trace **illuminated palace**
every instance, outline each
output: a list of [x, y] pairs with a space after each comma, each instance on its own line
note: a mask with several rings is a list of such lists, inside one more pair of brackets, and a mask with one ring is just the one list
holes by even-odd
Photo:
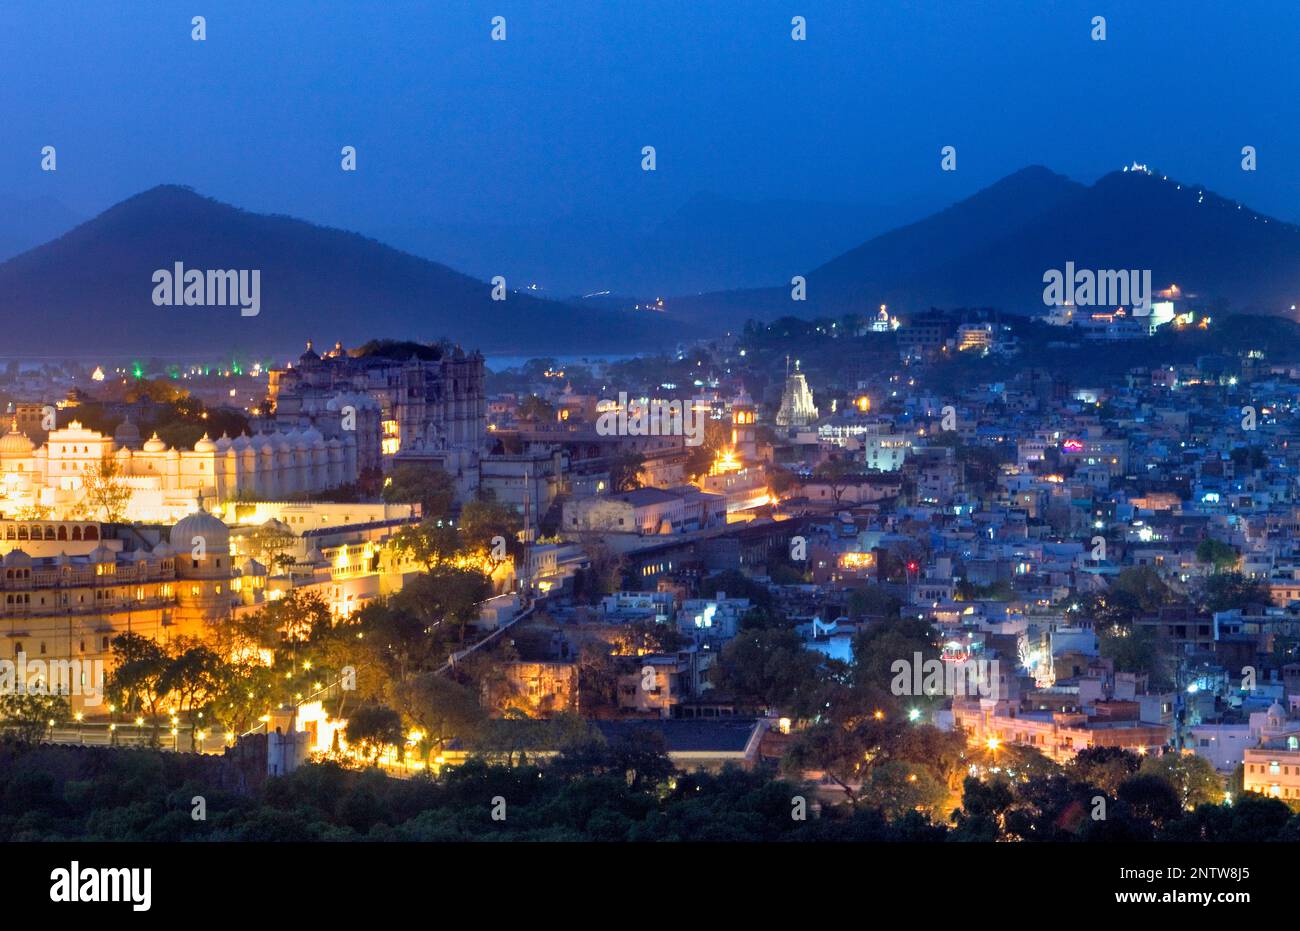
[[0, 440], [0, 508], [6, 515], [41, 514], [63, 519], [108, 517], [87, 500], [86, 486], [102, 473], [104, 459], [113, 462], [119, 483], [131, 492], [120, 516], [126, 520], [169, 523], [193, 511], [196, 496], [221, 502], [240, 497], [281, 498], [304, 492], [319, 492], [355, 481], [358, 474], [356, 439], [348, 434], [327, 440], [314, 428], [213, 440], [205, 436], [190, 450], [172, 448], [155, 435], [141, 445], [129, 422], [112, 437], [87, 429], [75, 420], [65, 428], [52, 431], [39, 449], [14, 425]]
[[349, 405], [355, 414], [360, 468], [377, 468], [392, 457], [437, 463], [454, 476], [477, 484], [477, 464], [486, 440], [486, 403], [483, 356], [479, 352], [466, 353], [458, 347], [404, 343], [366, 347], [348, 354], [339, 343], [324, 355], [315, 353], [310, 342], [295, 366], [269, 373], [271, 398], [275, 405], [271, 421], [278, 428], [312, 426], [327, 435], [338, 429], [341, 408]]
[[[157, 530], [87, 521], [28, 521], [0, 520], [0, 552], [4, 552], [0, 574], [0, 656], [46, 663], [57, 661], [102, 662], [108, 668], [112, 638], [129, 631], [163, 642], [179, 636], [205, 636], [209, 625], [229, 618], [235, 574], [230, 564], [228, 531], [221, 521], [201, 510], [177, 522], [170, 535], [177, 540], [203, 536], [211, 545], [203, 554], [193, 553], [189, 544], [174, 548]], [[73, 709], [98, 713], [74, 693], [71, 697]]]
[[[409, 507], [381, 505], [347, 505], [352, 514], [324, 514], [340, 505], [285, 505], [318, 519], [305, 521], [303, 533], [290, 533], [284, 561], [273, 570], [246, 555], [248, 535], [260, 526], [232, 528], [202, 508], [181, 519], [171, 529], [104, 522], [0, 519], [0, 658], [48, 663], [55, 661], [103, 662], [105, 669], [112, 669], [111, 642], [117, 635], [132, 632], [165, 643], [183, 635], [212, 641], [224, 623], [295, 591], [317, 594], [337, 617], [350, 614], [376, 598], [399, 590], [422, 566], [385, 544], [388, 536], [411, 519]], [[94, 715], [103, 712], [75, 694], [70, 697], [73, 708]], [[289, 526], [272, 518], [286, 532]]]

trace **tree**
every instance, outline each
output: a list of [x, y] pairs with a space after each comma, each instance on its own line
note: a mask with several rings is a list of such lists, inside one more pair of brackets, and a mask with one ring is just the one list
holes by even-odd
[[458, 682], [434, 673], [425, 673], [408, 680], [395, 682], [392, 687], [394, 703], [423, 735], [422, 748], [427, 752], [431, 746], [440, 750], [453, 738], [471, 738], [481, 730], [486, 716], [480, 707], [474, 693]]
[[1099, 653], [1102, 657], [1113, 660], [1117, 671], [1149, 674], [1152, 687], [1161, 688], [1168, 684], [1169, 677], [1167, 668], [1170, 658], [1165, 644], [1154, 629], [1142, 625], [1131, 629], [1103, 630], [1098, 634]]
[[1213, 613], [1246, 607], [1252, 604], [1271, 604], [1271, 596], [1267, 585], [1259, 580], [1249, 579], [1238, 571], [1214, 572], [1205, 578], [1198, 593], [1199, 608], [1206, 612]]
[[617, 703], [617, 688], [620, 672], [619, 660], [612, 655], [607, 644], [599, 641], [588, 641], [581, 646], [578, 658], [578, 689], [579, 711], [584, 714], [603, 708], [614, 708]]
[[417, 524], [404, 526], [391, 536], [390, 543], [394, 550], [407, 555], [421, 563], [428, 569], [453, 560], [462, 552], [463, 544], [462, 536], [454, 526], [439, 519], [426, 518]]
[[143, 711], [151, 718], [156, 718], [161, 704], [167, 693], [166, 678], [168, 673], [169, 659], [163, 647], [152, 639], [135, 633], [125, 633], [114, 638], [111, 647], [115, 662], [113, 670], [108, 677], [107, 690], [125, 712]]
[[671, 653], [683, 648], [689, 639], [679, 631], [675, 624], [658, 622], [652, 619], [641, 619], [625, 625], [624, 630], [629, 650], [633, 655], [641, 655], [649, 653]]
[[731, 440], [731, 432], [728, 422], [710, 419], [705, 422], [704, 436], [701, 445], [690, 447], [685, 470], [689, 477], [696, 479], [708, 474], [717, 458], [730, 448]]
[[1188, 753], [1166, 753], [1158, 756], [1149, 756], [1143, 762], [1139, 771], [1139, 775], [1160, 777], [1175, 790], [1183, 808], [1191, 809], [1202, 804], [1219, 805], [1225, 797], [1222, 782], [1209, 761], [1202, 757]]
[[1172, 599], [1172, 593], [1155, 568], [1150, 566], [1125, 567], [1110, 585], [1110, 592], [1117, 597], [1128, 599], [1128, 603], [1134, 605], [1138, 611], [1144, 614], [1153, 613]]
[[171, 656], [160, 682], [160, 688], [175, 699], [177, 709], [188, 716], [192, 749], [197, 746], [196, 727], [196, 716], [205, 709], [220, 691], [222, 682], [222, 660], [214, 651], [197, 639], [180, 637], [171, 644]]
[[585, 572], [583, 586], [589, 601], [594, 602], [603, 596], [618, 591], [622, 586], [623, 573], [627, 563], [626, 557], [602, 542], [595, 540], [589, 540], [582, 545], [588, 561], [588, 567]]
[[556, 409], [551, 403], [535, 394], [531, 394], [519, 404], [518, 411], [519, 420], [531, 422], [555, 422], [557, 418]]
[[852, 695], [853, 704], [849, 708], [850, 715], [865, 710], [882, 709], [892, 717], [899, 717], [911, 710], [942, 700], [942, 695], [928, 696], [911, 694], [916, 677], [915, 669], [906, 674], [908, 685], [901, 694], [895, 694], [894, 684], [898, 676], [895, 666], [901, 660], [911, 668], [919, 655], [923, 672], [926, 661], [939, 659], [939, 651], [932, 628], [927, 622], [911, 619], [889, 619], [871, 623], [856, 635], [853, 642]]
[[476, 569], [439, 565], [409, 581], [390, 601], [393, 607], [419, 618], [427, 629], [432, 629], [447, 621], [458, 629], [462, 642], [466, 626], [479, 617], [481, 603], [491, 595], [491, 584], [486, 574]]
[[274, 566], [281, 562], [283, 557], [297, 544], [298, 537], [288, 526], [277, 520], [271, 519], [256, 528], [245, 537], [245, 543], [250, 556], [267, 566]]
[[1117, 791], [1118, 799], [1128, 805], [1137, 817], [1158, 826], [1168, 821], [1177, 820], [1184, 810], [1178, 792], [1165, 777], [1140, 773], [1121, 783]]
[[1066, 772], [1069, 777], [1112, 795], [1117, 791], [1120, 784], [1138, 772], [1142, 760], [1139, 756], [1122, 748], [1101, 746], [1081, 749], [1066, 766]]
[[1226, 543], [1211, 537], [1206, 537], [1197, 545], [1196, 556], [1198, 562], [1210, 565], [1213, 572], [1221, 572], [1236, 566], [1239, 558], [1236, 549]]
[[622, 493], [634, 490], [641, 487], [639, 475], [644, 465], [644, 456], [634, 452], [626, 452], [612, 457], [609, 468], [611, 489], [614, 493]]
[[382, 494], [385, 501], [392, 503], [418, 503], [421, 507], [421, 516], [427, 520], [449, 519], [455, 499], [455, 484], [453, 478], [440, 467], [413, 463], [399, 463], [393, 469], [385, 483]]
[[888, 761], [872, 769], [869, 777], [862, 789], [860, 802], [879, 809], [891, 820], [901, 819], [912, 811], [923, 811], [938, 820], [948, 813], [950, 794], [944, 781], [935, 775], [927, 765], [901, 761]]
[[841, 458], [834, 458], [826, 461], [817, 466], [813, 474], [814, 481], [828, 485], [835, 507], [839, 506], [845, 493], [859, 478], [862, 470], [850, 460]]
[[67, 699], [58, 695], [30, 693], [13, 693], [0, 696], [0, 729], [24, 743], [35, 744], [46, 738], [53, 727], [66, 723], [70, 716], [70, 708]]
[[303, 644], [333, 626], [334, 618], [329, 606], [317, 592], [306, 590], [292, 590], [284, 597], [267, 603], [256, 612], [234, 618], [229, 627], [234, 640], [234, 652], [250, 648], [278, 651], [286, 644]]
[[864, 783], [869, 779], [873, 767], [888, 760], [883, 745], [900, 726], [898, 722], [866, 715], [842, 723], [829, 720], [820, 721], [799, 732], [782, 761], [783, 768], [794, 775], [810, 771], [821, 773], [841, 788], [851, 805], [857, 807]]
[[849, 598], [848, 605], [849, 612], [853, 617], [870, 616], [882, 616], [888, 618], [898, 618], [902, 603], [899, 598], [876, 585], [867, 585], [853, 590]]
[[[515, 542], [521, 526], [520, 516], [513, 508], [493, 500], [480, 498], [465, 505], [461, 512], [459, 526], [464, 548], [482, 560], [490, 567], [489, 572], [494, 573], [498, 566], [509, 558], [508, 545]], [[506, 544], [498, 548], [497, 542]]]
[[132, 497], [132, 490], [126, 483], [124, 470], [114, 457], [105, 456], [83, 475], [83, 489], [86, 503], [90, 506], [92, 515], [107, 522], [119, 522], [124, 518], [126, 508]]
[[722, 648], [714, 684], [719, 690], [770, 709], [807, 705], [809, 698], [821, 684], [821, 654], [805, 649], [799, 636], [791, 630], [769, 629], [752, 629], [741, 632]]
[[355, 710], [349, 719], [345, 731], [345, 735], [349, 744], [354, 746], [375, 765], [387, 747], [403, 747], [405, 740], [401, 719], [398, 712], [384, 705], [367, 705]]
[[383, 671], [383, 679], [400, 682], [410, 676], [432, 668], [445, 657], [442, 647], [442, 639], [436, 630], [442, 618], [439, 608], [434, 602], [426, 605], [411, 592], [405, 591], [396, 596], [369, 604], [356, 614], [363, 641], [355, 649], [368, 651]]
[[252, 729], [268, 708], [279, 704], [284, 680], [274, 669], [259, 662], [242, 660], [223, 664], [217, 672], [215, 687], [208, 706], [215, 725], [227, 733], [238, 736]]
[[608, 744], [598, 739], [578, 740], [552, 763], [550, 769], [562, 778], [572, 778], [575, 774], [594, 775], [616, 775], [624, 785], [634, 792], [655, 788], [673, 776], [676, 770], [666, 751], [666, 745], [662, 732], [649, 725], [635, 727]]
[[768, 466], [768, 484], [774, 496], [779, 499], [788, 495], [798, 484], [798, 478], [789, 470], [778, 466]]

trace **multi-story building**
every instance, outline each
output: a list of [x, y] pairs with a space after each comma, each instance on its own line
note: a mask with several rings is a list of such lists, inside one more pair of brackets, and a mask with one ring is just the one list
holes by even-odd
[[[83, 517], [169, 523], [193, 511], [195, 499], [220, 502], [242, 497], [274, 497], [322, 491], [355, 481], [357, 474], [356, 440], [350, 435], [326, 441], [315, 429], [213, 440], [205, 435], [189, 450], [171, 447], [155, 435], [136, 449], [73, 421], [67, 427], [50, 432], [45, 443], [38, 448], [14, 426], [0, 441], [0, 505], [8, 514], [44, 512], [65, 520]], [[117, 486], [124, 492], [120, 514], [103, 513], [106, 505], [87, 490]]]
[[[309, 344], [295, 366], [269, 372], [269, 393], [274, 406], [273, 423], [299, 426], [305, 419], [324, 434], [356, 432], [359, 469], [381, 468], [382, 463], [402, 454], [427, 460], [433, 458], [455, 477], [476, 480], [477, 460], [485, 441], [487, 406], [482, 355], [446, 345], [374, 344], [347, 353], [339, 343], [322, 357]], [[377, 406], [377, 423], [368, 406], [357, 404], [357, 398], [367, 398]], [[341, 423], [348, 406], [357, 417], [350, 428]]]
[[1245, 791], [1261, 793], [1300, 806], [1300, 723], [1288, 718], [1286, 711], [1280, 703], [1274, 703], [1267, 711], [1265, 722], [1259, 730], [1257, 746], [1245, 749], [1242, 754], [1243, 772], [1243, 786]]

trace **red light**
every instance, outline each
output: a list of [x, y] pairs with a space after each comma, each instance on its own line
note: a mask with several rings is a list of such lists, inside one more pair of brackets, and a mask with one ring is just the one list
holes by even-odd
[[907, 564], [907, 568], [909, 572], [916, 572], [919, 567], [917, 562], [913, 561]]

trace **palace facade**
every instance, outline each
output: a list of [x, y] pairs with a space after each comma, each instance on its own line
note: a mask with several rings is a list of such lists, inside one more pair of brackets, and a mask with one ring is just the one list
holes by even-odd
[[[51, 433], [39, 448], [14, 425], [0, 440], [0, 509], [5, 515], [40, 514], [62, 519], [114, 517], [131, 521], [169, 523], [193, 511], [196, 498], [217, 502], [241, 498], [282, 498], [301, 493], [320, 492], [356, 481], [358, 474], [357, 443], [350, 433], [326, 440], [315, 428], [212, 440], [205, 435], [192, 449], [171, 448], [156, 435], [136, 448], [74, 422]], [[88, 491], [105, 473], [104, 462], [111, 462], [115, 480], [130, 491], [120, 514], [106, 515]]]
[[278, 428], [311, 426], [328, 436], [337, 429], [344, 407], [356, 417], [351, 429], [357, 438], [360, 469], [379, 468], [399, 455], [409, 460], [435, 462], [454, 476], [476, 485], [477, 461], [485, 446], [487, 417], [483, 355], [444, 345], [380, 346], [372, 351], [346, 352], [340, 343], [322, 356], [309, 344], [294, 366], [269, 372], [269, 389], [275, 412], [267, 422]]

